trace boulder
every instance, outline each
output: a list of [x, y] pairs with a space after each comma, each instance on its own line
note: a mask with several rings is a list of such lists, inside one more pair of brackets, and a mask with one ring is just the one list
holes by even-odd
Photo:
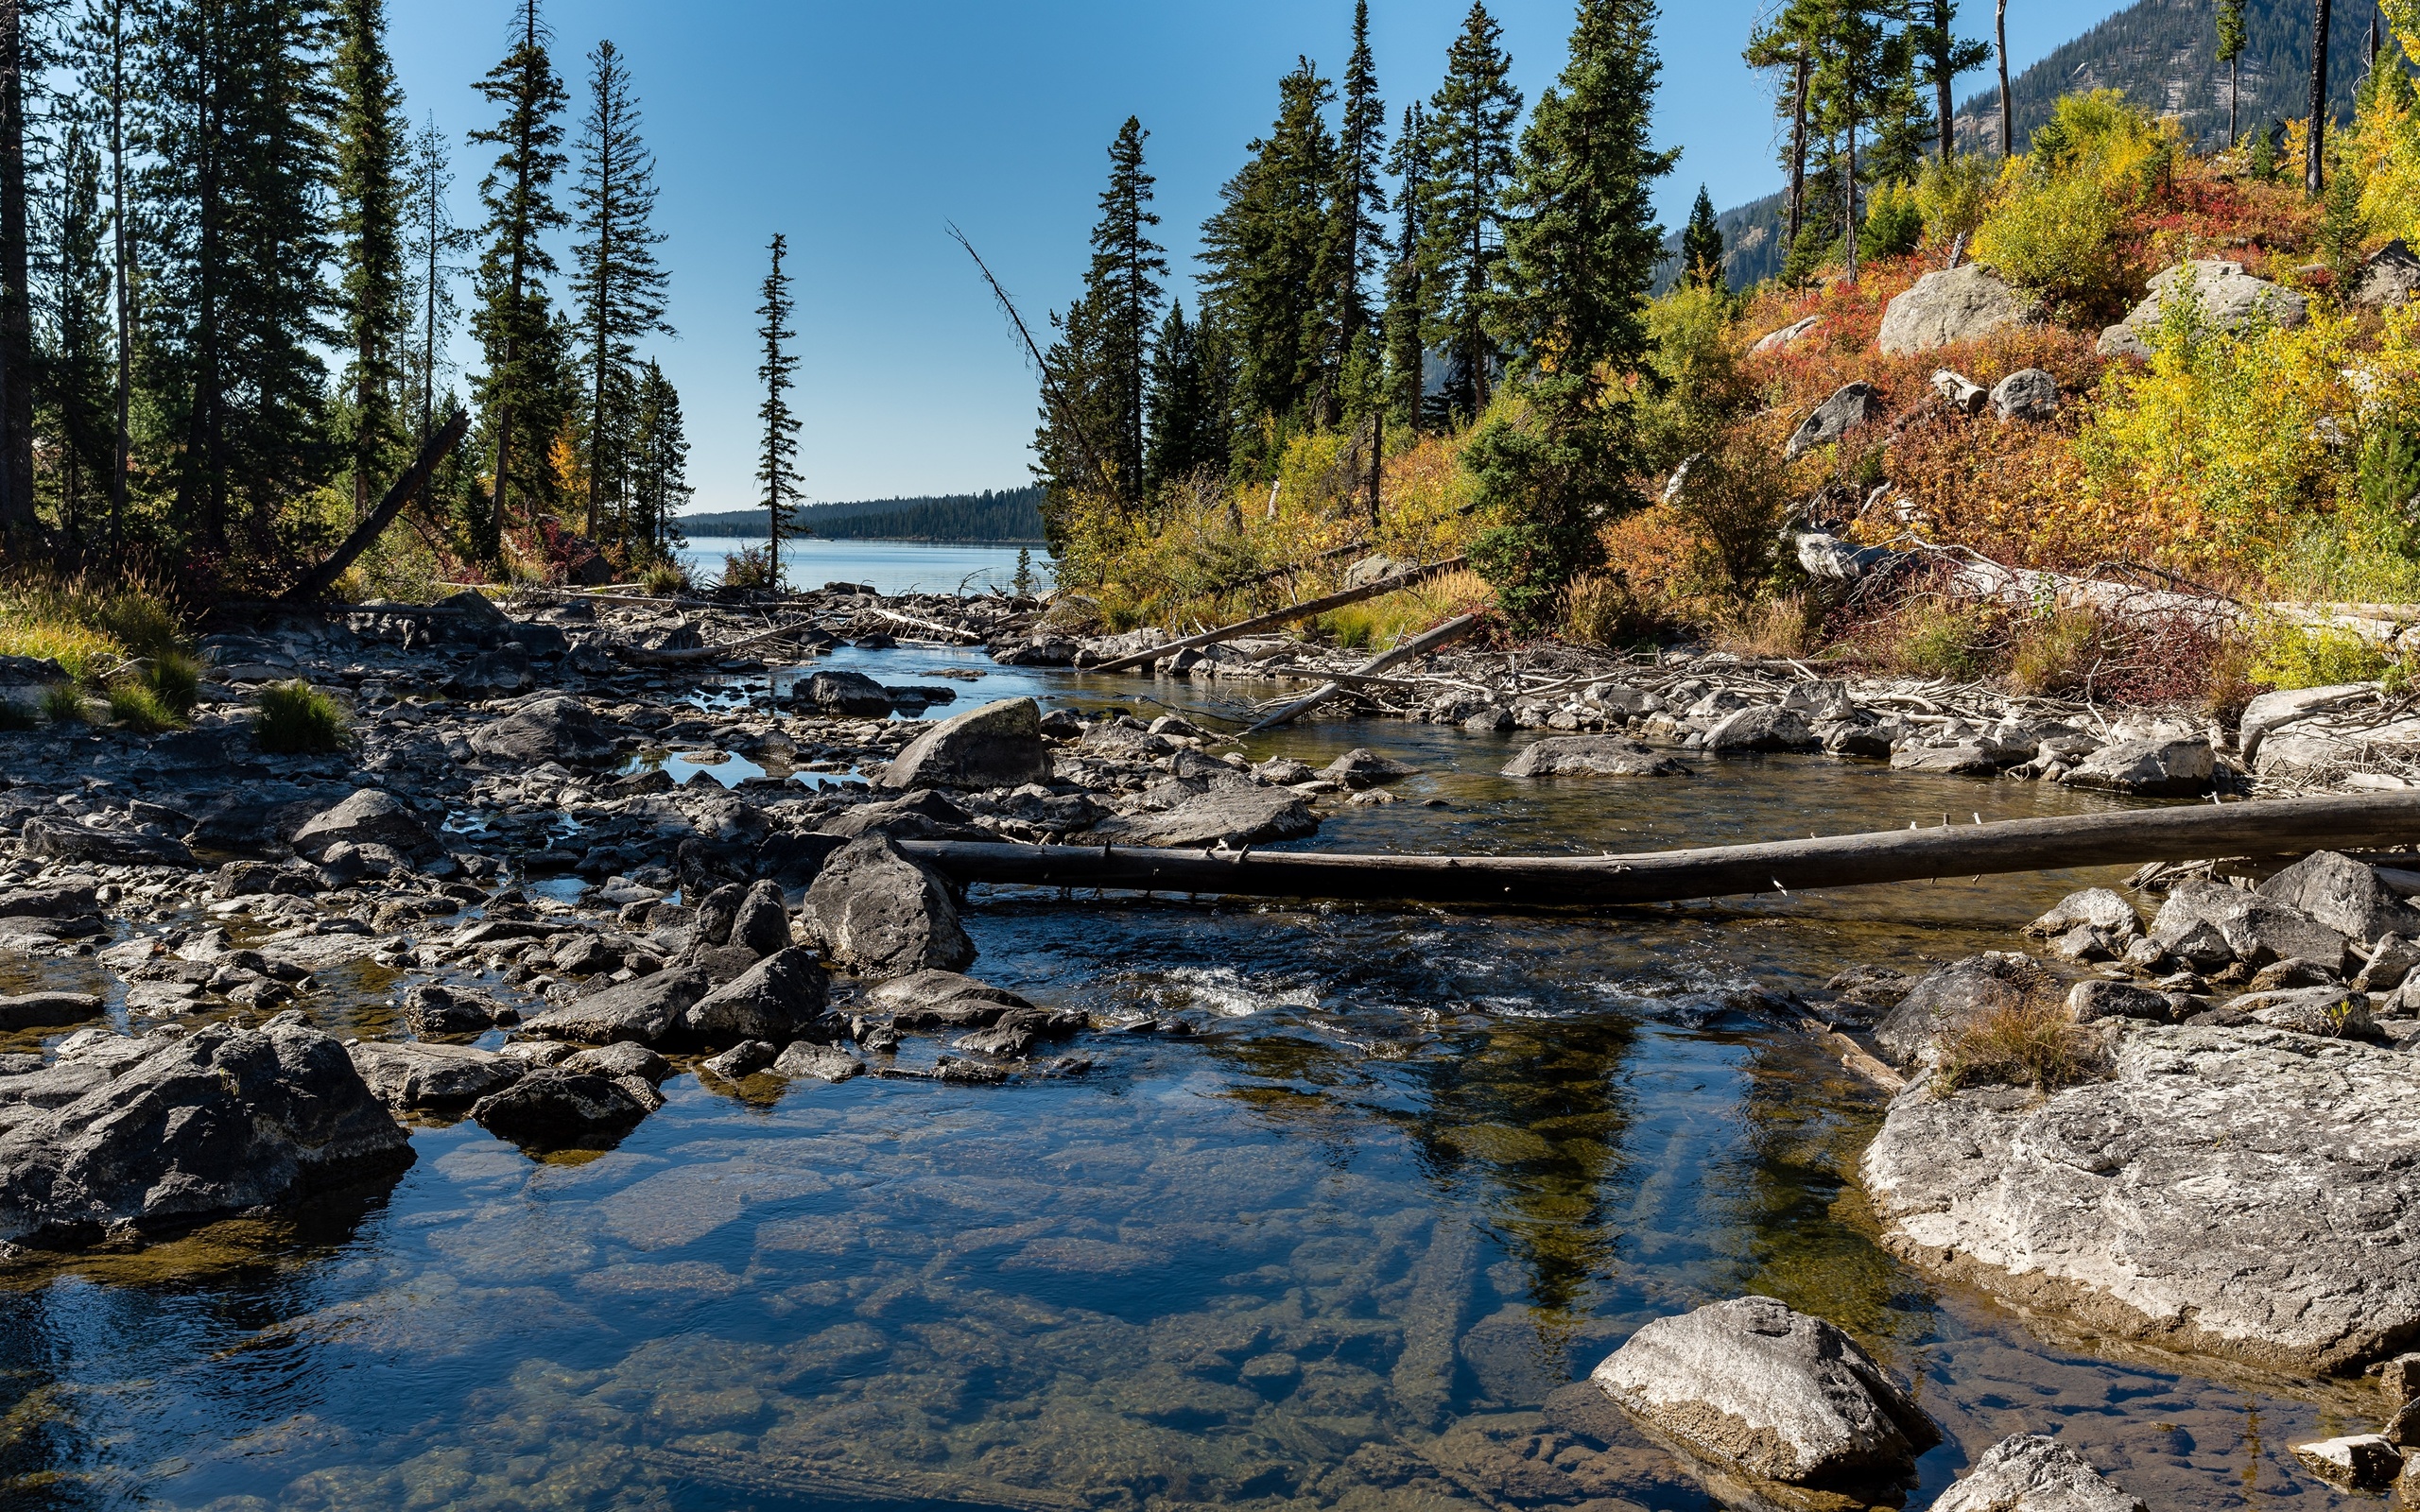
[[2401, 238], [2395, 238], [2369, 256], [2356, 281], [2351, 299], [2356, 305], [2377, 309], [2400, 308], [2420, 292], [2420, 256], [2415, 256]]
[[1786, 349], [1813, 333], [1821, 324], [1821, 316], [1808, 316], [1759, 337], [1753, 345], [1752, 351], [1760, 353]]
[[2149, 363], [2154, 354], [2152, 349], [2132, 326], [2119, 322], [2103, 328], [2096, 343], [2095, 353], [2104, 358], [2127, 357]]
[[2392, 992], [2403, 985], [2420, 964], [2420, 946], [2399, 934], [2390, 934], [2374, 941], [2370, 955], [2351, 984], [2364, 992]]
[[484, 993], [431, 983], [413, 986], [404, 996], [402, 1006], [406, 1023], [414, 1035], [424, 1038], [479, 1034], [497, 1024], [501, 1015], [498, 1005]]
[[1792, 460], [1815, 447], [1838, 442], [1847, 435], [1879, 418], [1882, 409], [1878, 391], [1873, 384], [1858, 380], [1841, 387], [1802, 421], [1789, 438], [1785, 448], [1785, 460]]
[[2107, 1079], [2020, 1100], [1994, 1091], [1945, 1094], [1921, 1081], [1894, 1100], [1861, 1165], [1862, 1183], [1886, 1225], [1886, 1242], [1902, 1255], [1974, 1280], [2029, 1312], [2060, 1312], [2097, 1333], [2186, 1351], [2217, 1354], [2300, 1375], [2346, 1373], [2402, 1349], [2420, 1331], [2420, 1057], [2355, 1041], [2313, 1039], [2267, 1025], [2143, 1026], [2117, 1040]]
[[728, 944], [745, 947], [763, 958], [789, 947], [791, 935], [789, 915], [786, 896], [778, 884], [762, 879], [752, 885], [739, 902], [725, 937]]
[[2112, 1484], [2081, 1456], [2050, 1437], [2038, 1435], [2014, 1435], [1992, 1446], [1964, 1476], [1934, 1502], [1929, 1512], [2149, 1512], [2143, 1502]]
[[791, 1078], [816, 1077], [828, 1082], [840, 1082], [863, 1074], [866, 1069], [863, 1062], [849, 1054], [831, 1045], [801, 1040], [788, 1046], [773, 1061], [769, 1069], [776, 1074]]
[[973, 961], [977, 951], [960, 925], [952, 890], [938, 874], [880, 835], [868, 835], [853, 842], [830, 858], [805, 895], [804, 921], [837, 964], [856, 976], [879, 979], [931, 969], [954, 971]]
[[1004, 1009], [1028, 1009], [1034, 1005], [1021, 995], [953, 971], [927, 970], [882, 983], [865, 993], [867, 1003], [891, 1011], [904, 1027], [946, 1026], [959, 1027], [988, 1023], [996, 1020]]
[[0, 1032], [60, 1026], [95, 1017], [102, 1011], [103, 1001], [100, 995], [68, 990], [40, 990], [0, 997]]
[[1936, 392], [1954, 412], [1970, 416], [1979, 414], [1989, 400], [1988, 390], [1962, 375], [1950, 369], [1937, 369], [1930, 381]]
[[1685, 764], [1628, 737], [1613, 735], [1574, 735], [1543, 738], [1528, 746], [1501, 770], [1502, 777], [1518, 778], [1585, 776], [1657, 777], [1691, 775], [1691, 769]]
[[19, 834], [23, 850], [30, 855], [108, 865], [192, 867], [198, 864], [186, 844], [164, 834], [146, 834], [134, 830], [98, 828], [87, 823], [36, 816], [25, 819]]
[[471, 1117], [493, 1133], [530, 1150], [608, 1147], [642, 1121], [659, 1103], [653, 1089], [638, 1077], [615, 1078], [557, 1067], [537, 1067], [510, 1086], [478, 1101], [471, 1109]]
[[2147, 797], [2182, 798], [2206, 795], [2212, 788], [2216, 762], [2207, 739], [2191, 737], [2175, 739], [2115, 741], [2090, 753], [2063, 779], [2066, 785]]
[[1700, 1453], [1770, 1481], [1824, 1487], [1888, 1484], [1907, 1477], [1918, 1453], [1941, 1441], [1941, 1433], [1900, 1383], [1837, 1327], [1766, 1297], [1749, 1296], [1649, 1322], [1594, 1371], [1591, 1379], [1626, 1411]]
[[2383, 1489], [2393, 1485], [2402, 1473], [2405, 1456], [2384, 1436], [2374, 1433], [2342, 1436], [2290, 1446], [2297, 1460], [2325, 1480], [2356, 1489]]
[[2066, 994], [2067, 1008], [2078, 1022], [2086, 1023], [2114, 1019], [2126, 1019], [2163, 1022], [2174, 1022], [2176, 1014], [2167, 994], [2101, 977], [2076, 982]]
[[2225, 1005], [2268, 1025], [2325, 1039], [2367, 1039], [2377, 1033], [2367, 994], [2340, 985], [2245, 994]]
[[1341, 587], [1348, 590], [1360, 588], [1382, 581], [1411, 565], [1381, 554], [1374, 554], [1357, 560], [1348, 566], [1341, 580]]
[[2025, 926], [2024, 933], [2046, 938], [2065, 934], [2081, 924], [2124, 933], [2140, 934], [2140, 920], [2132, 902], [2111, 889], [2097, 887], [2075, 891], [2061, 900], [2053, 908]]
[[663, 1043], [679, 1028], [683, 1014], [710, 989], [711, 984], [705, 971], [683, 968], [643, 976], [547, 1010], [527, 1021], [522, 1027], [528, 1036], [596, 1045], [631, 1041], [650, 1047]]
[[1029, 782], [1049, 783], [1053, 776], [1051, 756], [1042, 732], [1039, 707], [1030, 697], [999, 701], [960, 713], [933, 726], [907, 746], [877, 779], [877, 785], [892, 789], [1014, 787]]
[[2204, 323], [2221, 331], [2239, 335], [2263, 318], [2280, 329], [2299, 328], [2307, 319], [2308, 302], [2302, 294], [2248, 274], [2239, 262], [2201, 258], [2166, 270], [2149, 280], [2149, 296], [2128, 314], [2123, 323], [2139, 333], [2156, 328], [2169, 301], [2189, 297]]
[[666, 1080], [672, 1073], [672, 1066], [659, 1055], [636, 1043], [626, 1041], [570, 1054], [556, 1063], [567, 1071], [590, 1073], [614, 1078], [635, 1077], [653, 1085]]
[[524, 650], [503, 649], [481, 653], [475, 658], [448, 683], [448, 691], [462, 698], [478, 700], [507, 697], [528, 691], [536, 684], [527, 655]]
[[1318, 831], [1320, 821], [1304, 797], [1283, 788], [1220, 787], [1184, 801], [1160, 814], [1146, 813], [1107, 820], [1095, 826], [1088, 834], [1092, 840], [1130, 846], [1187, 848], [1232, 847], [1306, 836]]
[[1909, 554], [1881, 545], [1857, 545], [1827, 532], [1801, 531], [1790, 533], [1791, 545], [1799, 563], [1811, 576], [1841, 582], [1854, 582], [1893, 567]]
[[614, 761], [619, 751], [613, 734], [575, 697], [559, 696], [540, 698], [473, 731], [468, 742], [475, 754], [496, 761], [532, 766], [550, 761], [575, 767], [602, 765]]
[[[2259, 885], [2259, 895], [2295, 909], [2354, 941], [2365, 943], [2394, 935], [2409, 938], [2420, 935], [2420, 913], [2386, 886], [2372, 868], [2336, 852], [2319, 851], [2303, 858]], [[2324, 958], [2334, 964], [2338, 956], [2330, 954]]]
[[860, 717], [880, 717], [890, 714], [893, 700], [886, 688], [870, 677], [851, 671], [818, 671], [794, 689], [793, 697], [823, 713]]
[[91, 916], [96, 907], [96, 885], [88, 882], [8, 889], [0, 892], [0, 918], [36, 918], [59, 919], [73, 919]]
[[1815, 750], [1822, 743], [1796, 711], [1778, 706], [1762, 706], [1739, 710], [1723, 717], [1703, 734], [1703, 749], [1715, 753], [1728, 753]]
[[2256, 969], [2280, 958], [2342, 961], [2345, 937], [2288, 903], [2219, 883], [2201, 880], [2172, 889], [2152, 922], [2149, 937], [2167, 952], [2207, 972], [2237, 959]]
[[2059, 386], [2054, 376], [2043, 369], [2031, 368], [2016, 370], [2005, 376], [1991, 389], [1989, 397], [1996, 414], [2001, 421], [2038, 421], [2050, 420], [2056, 413], [2059, 403]]
[[1946, 746], [1901, 746], [1892, 750], [1890, 764], [1893, 770], [1939, 775], [1976, 777], [1997, 777], [2002, 767], [1996, 751], [1972, 742]]
[[0, 1132], [0, 1244], [81, 1245], [120, 1234], [139, 1234], [293, 1202], [317, 1192], [392, 1175], [413, 1160], [408, 1138], [334, 1039], [298, 1024], [283, 1023], [254, 1031], [213, 1025], [188, 1035], [123, 1041], [101, 1081], [74, 1098]]
[[1947, 1042], [1982, 1017], [2048, 998], [2055, 988], [2055, 979], [2038, 962], [2020, 953], [1986, 953], [1936, 968], [1920, 978], [1873, 1032], [1876, 1042], [1895, 1064], [1910, 1066], [1932, 1060]]
[[354, 1041], [345, 1050], [372, 1093], [397, 1114], [458, 1110], [510, 1084], [527, 1071], [527, 1061], [472, 1047], [415, 1042]]
[[1979, 338], [1997, 331], [2039, 323], [2047, 318], [2038, 301], [2010, 285], [1979, 265], [1969, 263], [1955, 268], [1927, 273], [1886, 305], [1877, 345], [1883, 354], [1905, 355]]
[[789, 946], [763, 958], [735, 979], [699, 998], [681, 1014], [681, 1038], [698, 1045], [729, 1045], [745, 1040], [768, 1040], [778, 1046], [814, 1034], [828, 999], [828, 975], [810, 950]]
[[768, 1041], [749, 1040], [735, 1044], [729, 1049], [700, 1063], [700, 1069], [729, 1081], [740, 1080], [770, 1066], [779, 1055], [781, 1048]]
[[1366, 748], [1355, 748], [1335, 760], [1318, 775], [1357, 791], [1394, 782], [1419, 773], [1419, 768], [1391, 759]]
[[749, 889], [736, 883], [729, 883], [714, 888], [697, 900], [695, 912], [690, 923], [689, 943], [692, 951], [723, 946], [728, 943], [743, 900], [748, 896]]

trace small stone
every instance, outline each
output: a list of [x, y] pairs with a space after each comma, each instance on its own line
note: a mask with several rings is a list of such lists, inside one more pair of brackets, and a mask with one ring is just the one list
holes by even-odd
[[2403, 1469], [2403, 1455], [2380, 1434], [2353, 1435], [2290, 1446], [2296, 1458], [2323, 1479], [2355, 1489], [2377, 1489], [2392, 1485]]
[[736, 1081], [772, 1065], [779, 1053], [775, 1046], [763, 1040], [746, 1040], [700, 1063], [702, 1069], [727, 1080]]
[[2372, 948], [2370, 957], [2354, 979], [2353, 986], [2366, 992], [2393, 992], [2402, 986], [2415, 967], [2420, 967], [2420, 948], [2401, 935], [2391, 933], [2379, 938]]
[[2023, 369], [2005, 376], [1990, 390], [1990, 400], [1999, 421], [2046, 421], [2054, 416], [2059, 404], [2059, 387], [2054, 376], [2041, 369]]

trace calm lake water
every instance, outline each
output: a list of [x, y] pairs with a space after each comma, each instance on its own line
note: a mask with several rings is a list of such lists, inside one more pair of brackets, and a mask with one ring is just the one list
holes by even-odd
[[[977, 545], [931, 545], [909, 542], [809, 538], [783, 542], [784, 581], [796, 588], [814, 588], [831, 580], [867, 584], [885, 593], [1010, 591], [1015, 578], [1018, 548]], [[693, 539], [678, 555], [693, 576], [700, 579], [720, 577], [727, 556], [762, 544], [762, 539], [706, 537]], [[1050, 585], [1047, 550], [1037, 545], [1030, 549], [1034, 585], [1044, 589]]]
[[[0, 1317], [0, 1503], [52, 1508], [598, 1508], [1505, 1509], [1685, 1512], [1713, 1504], [1659, 1452], [1620, 1432], [1575, 1382], [1648, 1319], [1754, 1290], [1838, 1321], [1908, 1375], [1952, 1438], [1924, 1459], [1918, 1508], [2004, 1434], [2055, 1431], [2158, 1509], [2352, 1505], [2293, 1467], [2288, 1443], [2372, 1425], [2373, 1399], [2107, 1351], [1912, 1271], [1879, 1249], [1852, 1177], [1881, 1101], [1810, 1040], [1739, 1010], [1746, 991], [1808, 991], [1855, 960], [1915, 967], [1992, 947], [2090, 873], [1859, 889], [1701, 907], [1488, 916], [1444, 910], [978, 892], [967, 914], [981, 976], [1053, 1006], [1184, 1018], [1195, 1037], [1090, 1036], [1087, 1078], [984, 1089], [908, 1081], [667, 1083], [670, 1103], [609, 1155], [536, 1161], [469, 1125], [417, 1132], [418, 1163], [387, 1193], [277, 1228], [230, 1226], [149, 1256], [13, 1278]], [[1247, 748], [1320, 762], [1362, 744], [1422, 766], [1391, 806], [1344, 809], [1309, 845], [1334, 849], [1519, 852], [1612, 850], [2076, 811], [2095, 799], [2042, 785], [1913, 777], [1811, 757], [1703, 763], [1688, 781], [1523, 783], [1494, 775], [1526, 739], [1376, 721], [1285, 730]], [[1183, 682], [992, 667], [960, 652], [915, 649], [835, 658], [897, 682], [971, 665], [959, 705], [1030, 692], [1054, 706], [1241, 712]], [[389, 1033], [394, 978], [347, 977], [320, 1020], [337, 1033]]]

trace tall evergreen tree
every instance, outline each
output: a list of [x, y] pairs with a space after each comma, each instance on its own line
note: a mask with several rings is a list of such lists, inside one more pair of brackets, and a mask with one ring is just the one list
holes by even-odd
[[56, 440], [57, 502], [60, 523], [71, 547], [85, 536], [97, 491], [105, 497], [112, 455], [113, 359], [110, 309], [113, 279], [106, 242], [109, 217], [102, 186], [104, 165], [90, 126], [70, 114], [56, 155], [57, 180], [44, 235], [50, 255], [49, 330], [38, 371], [42, 380], [38, 406]]
[[33, 399], [34, 370], [26, 112], [29, 94], [37, 88], [43, 60], [34, 26], [40, 0], [0, 0], [0, 531], [15, 535], [35, 525], [33, 481]]
[[2240, 139], [2238, 112], [2240, 59], [2248, 39], [2244, 19], [2244, 0], [2219, 0], [2216, 9], [2216, 60], [2228, 67], [2229, 146], [2234, 146]]
[[1859, 253], [1858, 235], [1863, 202], [1860, 186], [1869, 180], [1900, 176], [1911, 152], [1906, 130], [1862, 139], [1887, 149], [1869, 162], [1860, 162], [1861, 134], [1878, 123], [1905, 125], [1913, 105], [1911, 41], [1907, 32], [1891, 28], [1895, 0], [1823, 0], [1816, 28], [1816, 62], [1811, 89], [1812, 119], [1818, 130], [1840, 144], [1834, 154], [1848, 279], [1857, 279]]
[[1386, 262], [1382, 224], [1390, 206], [1383, 180], [1386, 160], [1386, 109], [1379, 95], [1369, 35], [1367, 0], [1357, 0], [1353, 31], [1353, 47], [1343, 77], [1337, 156], [1338, 179], [1331, 199], [1338, 249], [1332, 262], [1338, 287], [1333, 301], [1337, 330], [1333, 344], [1340, 353], [1358, 352], [1374, 320], [1368, 293], [1371, 279]]
[[797, 335], [788, 323], [793, 308], [791, 278], [783, 266], [787, 251], [786, 236], [776, 232], [769, 245], [770, 267], [762, 287], [763, 303], [757, 309], [762, 357], [756, 375], [765, 386], [765, 397], [758, 409], [761, 437], [756, 478], [761, 486], [769, 521], [768, 552], [769, 586], [778, 589], [782, 582], [780, 548], [801, 490], [795, 467], [798, 423], [787, 401], [799, 359], [786, 345]]
[[1757, 27], [1742, 56], [1753, 68], [1788, 70], [1789, 78], [1776, 102], [1777, 110], [1789, 117], [1790, 128], [1783, 147], [1787, 180], [1785, 213], [1787, 242], [1795, 246], [1805, 221], [1810, 94], [1815, 53], [1814, 31], [1821, 0], [1790, 0]]
[[1503, 253], [1503, 195], [1516, 168], [1513, 129], [1524, 102], [1510, 79], [1511, 60], [1500, 44], [1501, 29], [1480, 0], [1474, 0], [1462, 32], [1449, 48], [1446, 76], [1429, 105], [1429, 161], [1422, 187], [1421, 277], [1429, 293], [1423, 342], [1452, 353], [1458, 392], [1467, 399], [1473, 418], [1484, 410], [1498, 350], [1489, 333]]
[[568, 221], [552, 198], [553, 180], [565, 165], [560, 117], [568, 101], [548, 52], [549, 32], [541, 19], [539, 0], [517, 0], [512, 44], [507, 56], [475, 87], [503, 113], [495, 126], [471, 133], [471, 143], [496, 146], [499, 153], [480, 187], [486, 215], [474, 325], [486, 366], [475, 386], [492, 448], [493, 490], [474, 546], [493, 566], [502, 561], [502, 540], [515, 489], [538, 502], [552, 497], [556, 480], [547, 457], [560, 394], [552, 356], [551, 311], [544, 280], [558, 269], [544, 237]]
[[1716, 213], [1705, 186], [1702, 184], [1681, 239], [1680, 257], [1683, 280], [1708, 287], [1722, 288], [1726, 283], [1723, 268], [1724, 242]]
[[1048, 319], [1056, 334], [1044, 359], [1047, 377], [1035, 437], [1033, 474], [1045, 491], [1044, 513], [1046, 538], [1054, 555], [1065, 558], [1072, 541], [1065, 528], [1078, 495], [1122, 495], [1123, 485], [1104, 454], [1121, 413], [1115, 403], [1115, 386], [1106, 378], [1096, 313], [1091, 301], [1080, 298], [1064, 312], [1052, 311]]
[[1651, 348], [1643, 315], [1664, 241], [1651, 200], [1654, 180], [1670, 171], [1678, 153], [1651, 148], [1650, 117], [1659, 67], [1652, 46], [1653, 0], [1581, 0], [1568, 61], [1523, 135], [1518, 176], [1508, 194], [1507, 293], [1495, 307], [1499, 334], [1532, 377], [1530, 417], [1522, 424], [1496, 421], [1473, 440], [1468, 463], [1500, 521], [1472, 544], [1471, 558], [1515, 618], [1536, 625], [1573, 575], [1598, 559], [1598, 522], [1639, 503], [1629, 480], [1638, 460], [1628, 378]]
[[1145, 492], [1150, 497], [1205, 469], [1221, 470], [1225, 467], [1225, 422], [1214, 390], [1215, 348], [1199, 323], [1187, 322], [1182, 301], [1173, 301], [1154, 339], [1149, 383], [1149, 431], [1145, 466]]
[[663, 560], [683, 540], [677, 519], [693, 494], [685, 474], [689, 452], [678, 392], [655, 361], [649, 360], [640, 375], [631, 450], [630, 518], [624, 528], [626, 540], [646, 542], [651, 557]]
[[599, 531], [600, 507], [617, 508], [626, 481], [627, 451], [638, 390], [636, 341], [649, 333], [673, 334], [665, 317], [668, 273], [655, 259], [654, 248], [666, 238], [651, 223], [657, 192], [653, 159], [639, 134], [639, 113], [622, 55], [606, 40], [592, 54], [591, 103], [579, 146], [582, 172], [575, 193], [580, 246], [572, 288], [582, 308], [589, 395], [586, 529], [593, 537]]
[[1978, 68], [1990, 60], [1990, 47], [1979, 42], [1956, 37], [1957, 0], [1914, 0], [1906, 13], [1906, 29], [1918, 80], [1933, 89], [1938, 157], [1947, 163], [1955, 154], [1953, 89], [1956, 77]]
[[1112, 424], [1106, 434], [1094, 432], [1094, 440], [1109, 454], [1102, 459], [1114, 467], [1120, 502], [1131, 509], [1141, 503], [1145, 443], [1145, 401], [1150, 336], [1159, 319], [1167, 265], [1163, 249], [1150, 235], [1161, 219], [1151, 208], [1155, 180], [1146, 171], [1143, 147], [1150, 134], [1130, 115], [1110, 148], [1111, 174], [1099, 199], [1100, 217], [1091, 235], [1093, 255], [1083, 293], [1099, 343], [1093, 382], [1099, 387], [1096, 407]]
[[412, 143], [407, 188], [411, 229], [407, 252], [412, 280], [418, 341], [410, 360], [411, 386], [417, 404], [418, 433], [423, 441], [435, 429], [440, 375], [450, 369], [446, 354], [458, 308], [453, 290], [458, 269], [448, 260], [470, 246], [469, 232], [453, 222], [448, 198], [453, 179], [445, 137], [432, 119]]
[[1400, 225], [1387, 274], [1387, 303], [1385, 315], [1386, 380], [1390, 420], [1408, 430], [1421, 425], [1425, 373], [1424, 328], [1428, 318], [1419, 264], [1420, 208], [1425, 198], [1425, 175], [1429, 153], [1426, 115], [1419, 102], [1407, 106], [1389, 166], [1399, 181], [1395, 198]]
[[1305, 58], [1280, 81], [1280, 110], [1269, 136], [1249, 144], [1247, 163], [1221, 190], [1221, 208], [1203, 227], [1204, 299], [1217, 317], [1234, 335], [1241, 357], [1238, 432], [1257, 437], [1267, 422], [1318, 421], [1340, 363], [1338, 299], [1343, 279], [1335, 230], [1339, 152], [1323, 112], [1334, 97], [1333, 87]]
[[404, 429], [397, 405], [403, 384], [402, 348], [406, 325], [401, 226], [406, 128], [401, 97], [386, 44], [385, 0], [336, 0], [337, 48], [334, 61], [336, 176], [334, 189], [341, 248], [341, 301], [349, 365], [346, 387], [353, 413], [350, 460], [355, 518], [365, 514], [402, 448]]
[[81, 90], [94, 106], [96, 136], [106, 160], [111, 262], [112, 390], [112, 443], [109, 476], [110, 535], [112, 541], [122, 539], [131, 457], [130, 421], [133, 383], [133, 314], [131, 283], [134, 250], [129, 210], [129, 94], [132, 42], [129, 0], [90, 0], [70, 42]]

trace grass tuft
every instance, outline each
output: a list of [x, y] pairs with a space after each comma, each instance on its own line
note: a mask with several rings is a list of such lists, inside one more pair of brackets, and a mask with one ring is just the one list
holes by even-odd
[[36, 703], [43, 717], [52, 724], [68, 725], [82, 723], [86, 715], [82, 692], [73, 683], [45, 684]]
[[2063, 1004], [2036, 999], [1994, 1010], [1970, 1024], [1945, 1048], [1937, 1079], [1942, 1091], [1979, 1086], [2031, 1086], [2046, 1092], [2096, 1079], [2101, 1073], [2105, 1059], [2098, 1035], [2075, 1022]]
[[268, 686], [261, 692], [254, 730], [257, 742], [263, 751], [281, 754], [326, 753], [340, 750], [351, 738], [345, 713], [336, 698], [300, 679]]
[[112, 718], [117, 723], [140, 733], [152, 733], [183, 727], [186, 721], [180, 713], [172, 709], [147, 682], [137, 678], [127, 678], [112, 682], [105, 693]]
[[144, 685], [162, 706], [181, 721], [187, 719], [199, 699], [201, 678], [200, 664], [192, 658], [176, 652], [156, 655], [142, 675]]

